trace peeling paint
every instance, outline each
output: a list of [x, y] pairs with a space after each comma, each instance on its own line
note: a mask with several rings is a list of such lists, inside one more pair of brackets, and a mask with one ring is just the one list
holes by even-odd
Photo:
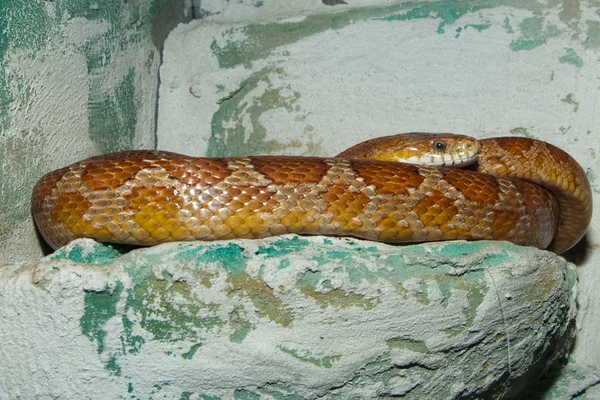
[[463, 31], [470, 27], [471, 28], [475, 29], [476, 31], [481, 32], [489, 28], [490, 28], [491, 24], [469, 24], [462, 27], [460, 27], [455, 30], [456, 33], [455, 38], [458, 38]]
[[560, 57], [559, 58], [559, 62], [562, 63], [568, 63], [580, 68], [584, 65], [583, 61], [576, 53], [573, 48], [569, 48], [567, 49], [566, 50], [566, 54]]
[[[211, 126], [212, 132], [207, 151], [207, 157], [224, 157], [263, 154], [280, 154], [287, 148], [300, 147], [302, 143], [293, 140], [285, 145], [276, 140], [267, 140], [267, 131], [260, 121], [260, 116], [267, 111], [275, 109], [283, 109], [290, 112], [294, 110], [293, 106], [301, 95], [292, 88], [290, 84], [280, 87], [274, 86], [270, 78], [270, 74], [284, 74], [281, 69], [264, 68], [252, 75], [240, 84], [240, 88], [221, 101], [219, 109], [213, 116]], [[248, 133], [244, 119], [249, 117], [252, 129]]]
[[421, 341], [401, 338], [394, 338], [387, 341], [387, 345], [391, 348], [403, 349], [419, 353], [425, 354], [429, 352], [430, 350], [425, 343]]
[[521, 37], [511, 42], [509, 47], [514, 51], [528, 51], [542, 45], [551, 38], [558, 36], [561, 32], [557, 27], [549, 23], [547, 23], [543, 17], [532, 17], [524, 19], [519, 25], [521, 34]]
[[335, 361], [340, 359], [342, 355], [316, 357], [312, 355], [310, 350], [306, 350], [302, 351], [288, 348], [282, 345], [277, 347], [284, 353], [290, 355], [296, 359], [300, 360], [300, 361], [309, 363], [318, 367], [322, 367], [327, 369], [332, 367]]
[[586, 48], [595, 50], [600, 49], [600, 21], [586, 21], [587, 27], [587, 38], [584, 45]]
[[116, 315], [116, 308], [117, 304], [120, 300], [120, 296], [123, 290], [123, 284], [117, 283], [114, 288], [107, 288], [103, 291], [86, 291], [84, 298], [84, 312], [80, 320], [80, 326], [82, 334], [88, 337], [91, 341], [95, 342], [98, 354], [102, 354], [105, 349], [105, 340], [107, 333], [104, 327], [108, 320], [112, 318]]

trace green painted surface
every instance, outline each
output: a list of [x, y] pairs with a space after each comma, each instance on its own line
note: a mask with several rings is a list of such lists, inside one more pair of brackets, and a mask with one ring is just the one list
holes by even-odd
[[114, 90], [114, 95], [109, 97], [103, 96], [100, 88], [102, 81], [94, 79], [90, 83], [90, 96], [95, 98], [91, 101], [88, 115], [89, 123], [89, 135], [98, 148], [100, 153], [107, 153], [115, 151], [132, 149], [135, 137], [135, 131], [137, 120], [137, 107], [135, 95], [135, 72], [132, 67]]
[[360, 307], [366, 310], [372, 309], [375, 305], [373, 301], [360, 294], [354, 293], [341, 289], [334, 289], [322, 291], [316, 288], [314, 277], [316, 275], [321, 275], [317, 272], [313, 273], [308, 272], [304, 274], [300, 274], [297, 287], [305, 296], [311, 298], [319, 304], [321, 308], [334, 307], [342, 308], [353, 307]]
[[511, 34], [515, 33], [515, 32], [510, 22], [510, 19], [507, 15], [504, 20], [503, 26], [506, 32], [507, 33]]
[[560, 57], [559, 58], [559, 62], [562, 63], [568, 63], [580, 68], [584, 65], [583, 61], [572, 48], [568, 48], [567, 50], [566, 48], [566, 54]]
[[206, 303], [196, 297], [193, 293], [192, 288], [184, 282], [175, 282], [168, 280], [158, 280], [152, 275], [146, 278], [142, 284], [132, 289], [128, 295], [126, 308], [136, 313], [139, 318], [140, 327], [152, 334], [155, 340], [167, 342], [188, 341], [201, 343], [203, 331], [223, 326], [226, 322], [217, 316], [219, 304]]
[[585, 47], [591, 49], [600, 49], [600, 21], [586, 21], [587, 25], [587, 39], [585, 43]]
[[90, 241], [88, 246], [82, 246], [64, 247], [54, 252], [50, 257], [51, 260], [64, 259], [79, 263], [85, 263], [95, 265], [100, 265], [109, 263], [113, 260], [120, 257], [121, 253], [109, 246], [106, 246], [99, 243]]
[[400, 338], [395, 338], [387, 341], [387, 345], [391, 348], [399, 349], [403, 349], [424, 354], [428, 353], [430, 351], [424, 342], [420, 341], [406, 339]]
[[540, 16], [541, 17], [533, 17], [524, 19], [519, 25], [521, 34], [521, 37], [511, 42], [509, 47], [514, 51], [528, 51], [542, 45], [551, 38], [558, 36], [561, 32], [556, 26], [546, 22], [545, 18]]
[[462, 32], [469, 28], [471, 28], [477, 31], [477, 32], [481, 32], [491, 27], [491, 24], [469, 24], [462, 27], [456, 28], [455, 32], [456, 32], [455, 38], [458, 38]]
[[[419, 3], [413, 2], [408, 2], [403, 4], [384, 7], [354, 9], [332, 14], [311, 15], [299, 22], [292, 22], [261, 24], [250, 24], [238, 29], [232, 29], [224, 32], [221, 39], [212, 41], [211, 49], [222, 68], [230, 68], [240, 65], [250, 67], [252, 62], [266, 57], [278, 47], [296, 42], [301, 39], [331, 29], [339, 29], [357, 21], [381, 17], [412, 7]], [[241, 33], [245, 40], [236, 40], [232, 38]]]
[[260, 395], [253, 393], [250, 391], [243, 389], [236, 389], [234, 393], [234, 399], [237, 400], [260, 400]]
[[572, 27], [577, 28], [576, 24], [580, 21], [582, 13], [581, 4], [581, 0], [563, 0], [561, 10], [559, 13], [559, 17], [562, 22]]
[[[267, 140], [267, 130], [260, 122], [259, 118], [265, 112], [276, 109], [283, 109], [289, 112], [294, 111], [294, 105], [301, 95], [288, 84], [283, 87], [275, 87], [270, 80], [270, 73], [283, 74], [281, 69], [265, 68], [254, 73], [240, 84], [240, 88], [221, 101], [219, 110], [213, 115], [212, 124], [212, 134], [209, 140], [207, 156], [213, 157], [252, 155], [270, 153], [281, 153], [288, 148], [296, 148], [301, 146], [301, 142], [292, 140], [289, 144], [282, 144], [276, 140]], [[249, 118], [252, 129], [250, 134], [246, 134], [245, 118]], [[259, 89], [261, 93], [257, 96], [252, 95]], [[262, 88], [263, 84], [267, 88]], [[226, 125], [231, 127], [225, 128]]]
[[244, 272], [245, 260], [242, 253], [243, 249], [238, 245], [231, 243], [224, 247], [219, 247], [210, 250], [203, 254], [203, 262], [215, 262], [221, 264], [234, 278], [240, 275]]
[[256, 312], [261, 316], [265, 317], [278, 324], [284, 326], [289, 326], [293, 320], [293, 311], [291, 307], [283, 302], [276, 294], [275, 290], [271, 287], [260, 277], [252, 277], [246, 274], [236, 276], [228, 276], [228, 283], [232, 286], [228, 294], [231, 297], [238, 297], [249, 298], [256, 308]]
[[229, 325], [233, 330], [233, 332], [230, 336], [231, 342], [236, 343], [242, 343], [247, 336], [251, 331], [255, 329], [255, 326], [242, 316], [242, 314], [236, 310], [230, 314]]
[[317, 357], [313, 356], [309, 350], [301, 351], [293, 349], [290, 349], [284, 346], [280, 345], [278, 347], [282, 352], [287, 354], [300, 361], [312, 364], [318, 367], [326, 368], [327, 369], [332, 367], [336, 360], [341, 359], [341, 355]]
[[104, 340], [107, 334], [103, 326], [112, 318], [116, 315], [116, 310], [117, 304], [120, 300], [120, 296], [123, 290], [123, 283], [118, 283], [112, 288], [107, 288], [103, 291], [86, 291], [84, 297], [84, 311], [80, 321], [81, 332], [92, 341], [96, 343], [97, 350], [98, 354], [103, 354], [105, 347]]

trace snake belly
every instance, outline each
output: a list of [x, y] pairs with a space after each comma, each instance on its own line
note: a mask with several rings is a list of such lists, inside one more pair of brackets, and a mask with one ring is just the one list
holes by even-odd
[[471, 240], [492, 239], [545, 248], [553, 240], [558, 222], [558, 204], [554, 196], [540, 186], [527, 182], [460, 169], [424, 167], [388, 162], [335, 158], [276, 156], [225, 158], [196, 158], [162, 151], [129, 151], [109, 154], [88, 159], [45, 175], [36, 185], [32, 198], [33, 216], [44, 239], [55, 249], [76, 238], [89, 237], [104, 242], [151, 245], [172, 241], [260, 238], [288, 233], [349, 236], [391, 243], [416, 242], [461, 239]]

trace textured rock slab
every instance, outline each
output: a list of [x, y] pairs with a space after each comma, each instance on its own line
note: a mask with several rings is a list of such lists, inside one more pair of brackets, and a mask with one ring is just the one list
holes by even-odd
[[62, 396], [66, 398], [256, 398], [366, 398], [400, 396], [411, 399], [498, 396], [528, 377], [541, 366], [566, 333], [575, 313], [576, 274], [568, 263], [551, 253], [502, 243], [445, 243], [398, 247], [353, 240], [289, 236], [260, 241], [235, 241], [207, 244], [177, 243], [133, 251], [123, 256], [90, 240], [76, 241], [34, 265], [6, 265], [0, 268], [0, 349], [0, 397], [45, 398]]

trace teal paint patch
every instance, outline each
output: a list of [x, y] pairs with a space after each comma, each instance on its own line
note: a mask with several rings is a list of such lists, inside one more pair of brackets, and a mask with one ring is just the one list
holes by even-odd
[[[241, 28], [233, 29], [224, 32], [220, 41], [214, 40], [210, 47], [221, 68], [232, 68], [241, 64], [251, 68], [252, 61], [265, 58], [274, 50], [279, 47], [297, 42], [301, 39], [331, 29], [339, 29], [355, 22], [385, 16], [415, 6], [419, 2], [408, 2], [402, 4], [383, 7], [362, 8], [344, 11], [339, 13], [329, 14], [310, 15], [299, 22], [291, 22], [264, 24], [251, 24]], [[245, 38], [240, 40], [239, 36]]]
[[521, 34], [521, 37], [511, 42], [510, 45], [511, 50], [516, 51], [528, 51], [544, 44], [551, 38], [558, 36], [561, 32], [557, 27], [549, 23], [546, 23], [545, 18], [540, 16], [541, 17], [532, 17], [524, 19], [519, 25]]
[[110, 319], [116, 316], [116, 306], [120, 300], [123, 289], [123, 283], [117, 282], [113, 288], [107, 288], [103, 291], [96, 292], [94, 291], [86, 291], [83, 298], [84, 308], [84, 312], [80, 319], [80, 327], [82, 334], [86, 336], [91, 341], [96, 343], [98, 354], [102, 354], [105, 347], [104, 340], [107, 334], [103, 327]]
[[510, 20], [508, 16], [506, 17], [505, 18], [502, 27], [505, 29], [506, 33], [512, 34], [515, 33], [515, 32], [511, 24], [510, 25]]
[[559, 58], [559, 62], [562, 63], [568, 63], [580, 68], [584, 65], [583, 60], [576, 53], [573, 48], [569, 48], [567, 49], [566, 50], [566, 54], [560, 57]]
[[492, 1], [479, 1], [461, 2], [450, 0], [444, 0], [440, 1], [436, 1], [423, 5], [418, 6], [407, 12], [399, 15], [389, 16], [381, 19], [388, 21], [402, 21], [427, 18], [441, 19], [437, 29], [437, 33], [441, 34], [445, 33], [445, 26], [454, 24], [458, 19], [467, 14], [475, 12], [483, 9], [492, 7]]
[[459, 38], [461, 33], [465, 30], [470, 27], [474, 29], [479, 32], [481, 32], [487, 29], [492, 25], [490, 24], [469, 24], [462, 27], [458, 27], [455, 31], [456, 33], [455, 38]]
[[288, 259], [285, 259], [281, 260], [278, 270], [279, 269], [284, 269], [290, 266], [290, 261]]
[[564, 98], [560, 101], [573, 106], [573, 111], [576, 112], [577, 112], [579, 108], [579, 104], [574, 98], [574, 94], [572, 93], [570, 93]]
[[[280, 153], [289, 148], [297, 148], [301, 146], [301, 141], [293, 140], [287, 144], [283, 144], [275, 140], [267, 140], [267, 130], [260, 121], [261, 114], [276, 109], [283, 109], [291, 112], [295, 110], [294, 105], [300, 97], [300, 93], [294, 90], [290, 84], [280, 87], [274, 86], [270, 78], [270, 74], [283, 74], [283, 70], [279, 68], [264, 68], [254, 73], [240, 84], [240, 87], [226, 98], [221, 100], [219, 108], [213, 115], [211, 123], [211, 136], [208, 141], [207, 152], [207, 157], [225, 157], [260, 154]], [[245, 127], [245, 121], [249, 117], [251, 129]]]
[[240, 246], [230, 242], [226, 247], [222, 247], [210, 248], [205, 251], [200, 260], [205, 263], [208, 262], [217, 262], [233, 276], [233, 277], [238, 276], [244, 273], [246, 263], [244, 255], [242, 253], [243, 250]]
[[233, 330], [232, 334], [230, 334], [230, 342], [241, 344], [250, 332], [255, 329], [255, 326], [242, 316], [242, 313], [235, 309], [230, 315], [229, 321], [229, 325]]
[[121, 367], [118, 363], [117, 361], [117, 357], [114, 355], [109, 358], [109, 359], [105, 366], [105, 367], [108, 371], [112, 372], [113, 375], [117, 376], [121, 376], [121, 371], [122, 373]]
[[232, 326], [235, 330], [230, 336], [230, 342], [241, 344], [245, 339], [250, 332], [256, 328], [249, 322], [245, 321], [245, 322]]
[[[310, 245], [309, 241], [298, 236], [294, 236], [290, 239], [281, 239], [271, 243], [267, 246], [260, 246], [258, 250], [258, 255], [266, 255], [270, 258], [276, 258], [301, 251]], [[325, 244], [330, 244], [333, 243], [329, 240], [326, 241], [330, 242]]]
[[135, 354], [139, 353], [141, 349], [145, 342], [145, 340], [142, 336], [133, 334], [133, 330], [135, 325], [133, 321], [126, 315], [122, 316], [122, 321], [123, 329], [120, 338], [122, 349], [122, 354]]
[[182, 354], [182, 358], [186, 359], [187, 360], [191, 360], [195, 354], [198, 349], [202, 346], [202, 343], [197, 343], [193, 345], [192, 345], [189, 351], [185, 353]]
[[327, 369], [332, 368], [335, 361], [341, 359], [341, 355], [329, 356], [317, 357], [313, 356], [309, 350], [301, 351], [287, 348], [281, 345], [278, 345], [277, 348], [283, 352], [302, 362], [309, 363], [318, 367]]
[[90, 242], [86, 242], [83, 245], [80, 241], [72, 244], [68, 247], [64, 247], [57, 250], [48, 257], [52, 260], [56, 260], [63, 259], [72, 261], [78, 263], [82, 263], [94, 265], [101, 265], [109, 263], [121, 256], [120, 252], [108, 246], [103, 245], [99, 243], [93, 243], [90, 247]]

